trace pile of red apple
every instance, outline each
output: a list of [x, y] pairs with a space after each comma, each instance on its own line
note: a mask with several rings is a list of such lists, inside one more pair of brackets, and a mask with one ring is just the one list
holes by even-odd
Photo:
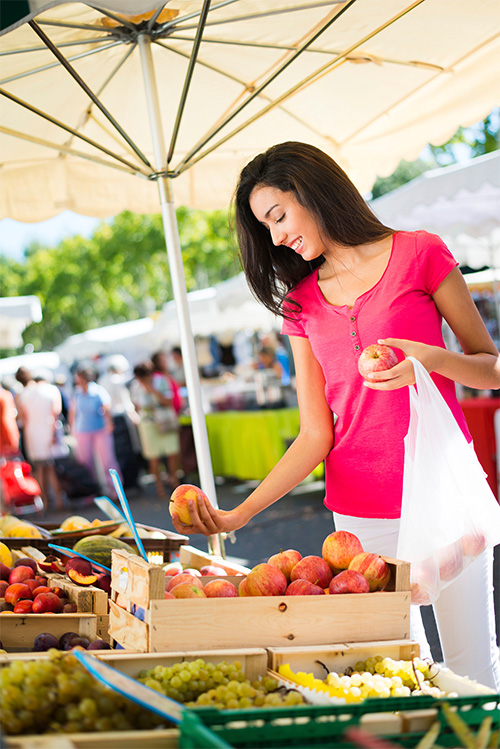
[[[238, 597], [238, 588], [230, 581], [219, 578], [228, 576], [227, 570], [216, 565], [208, 564], [203, 566], [198, 570], [194, 568], [184, 568], [180, 562], [173, 562], [163, 568], [166, 575], [166, 583], [165, 598], [192, 598], [199, 597], [203, 598], [220, 597]], [[215, 579], [206, 581], [207, 576]], [[205, 578], [204, 583], [200, 578]]]
[[[364, 551], [360, 541], [355, 535], [346, 531], [335, 531], [323, 541], [322, 556], [311, 555], [303, 557], [298, 551], [291, 549], [274, 554], [267, 562], [255, 566], [237, 587], [229, 580], [215, 579], [203, 585], [199, 578], [203, 574], [202, 570], [171, 570], [167, 579], [165, 598], [194, 598], [260, 596], [347, 594], [369, 593], [383, 590], [389, 582], [391, 573], [388, 565], [379, 554]], [[224, 576], [228, 574], [223, 570], [206, 572], [211, 567], [205, 567], [205, 574]]]

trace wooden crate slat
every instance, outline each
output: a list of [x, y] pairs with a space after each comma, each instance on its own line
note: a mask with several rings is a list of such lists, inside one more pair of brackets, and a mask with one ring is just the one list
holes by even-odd
[[114, 640], [125, 648], [146, 652], [150, 650], [149, 632], [149, 628], [148, 624], [140, 620], [110, 600], [109, 633], [111, 640]]
[[6, 651], [21, 651], [32, 650], [34, 641], [38, 634], [49, 633], [59, 638], [63, 634], [67, 632], [75, 632], [91, 641], [97, 639], [97, 616], [93, 614], [72, 613], [68, 614], [23, 614], [3, 613], [0, 617], [0, 638]]
[[165, 574], [162, 567], [147, 562], [141, 558], [126, 551], [113, 549], [112, 554], [112, 590], [138, 605], [144, 608], [148, 608], [150, 601], [154, 599], [163, 599], [165, 588]]
[[56, 734], [50, 734], [39, 736], [18, 736], [4, 737], [6, 749], [138, 749], [177, 749], [179, 745], [179, 730], [173, 728], [157, 730], [104, 732], [70, 734], [63, 736]]

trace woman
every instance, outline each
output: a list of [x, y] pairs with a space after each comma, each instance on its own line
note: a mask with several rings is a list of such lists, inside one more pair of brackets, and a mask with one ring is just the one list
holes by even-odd
[[160, 473], [160, 459], [167, 457], [169, 473], [168, 480], [173, 489], [179, 485], [177, 474], [180, 462], [180, 453], [179, 432], [177, 415], [173, 406], [173, 393], [168, 379], [160, 373], [156, 373], [152, 362], [148, 361], [137, 365], [133, 369], [136, 382], [132, 384], [131, 396], [140, 418], [138, 426], [139, 437], [143, 456], [149, 462], [149, 471], [154, 476], [158, 497], [167, 497], [167, 494]]
[[[284, 318], [282, 333], [289, 335], [294, 356], [301, 423], [300, 434], [271, 473], [243, 503], [229, 513], [216, 510], [207, 503], [189, 508], [194, 524], [186, 529], [174, 517], [174, 526], [181, 532], [212, 534], [239, 528], [302, 481], [324, 459], [326, 471], [326, 506], [334, 512], [335, 527], [356, 533], [365, 549], [395, 557], [400, 516], [405, 436], [409, 417], [408, 385], [416, 383], [412, 364], [404, 355], [419, 359], [430, 373], [469, 442], [471, 438], [455, 395], [455, 382], [477, 389], [500, 388], [500, 357], [472, 300], [455, 260], [438, 237], [422, 232], [398, 232], [379, 223], [343, 170], [330, 157], [308, 144], [287, 142], [273, 147], [250, 162], [241, 173], [236, 192], [236, 225], [243, 265], [250, 287], [263, 304]], [[447, 667], [499, 690], [500, 674], [494, 626], [492, 552], [484, 552], [443, 592], [434, 607]], [[390, 370], [377, 374], [375, 383], [364, 382], [357, 371], [357, 361], [364, 347], [378, 341], [399, 349], [401, 361]], [[430, 656], [418, 607], [412, 606], [411, 636], [420, 642], [423, 656]], [[441, 330], [442, 317], [449, 323], [462, 347], [463, 355], [445, 350]]]
[[82, 366], [77, 369], [75, 377], [76, 386], [70, 406], [68, 416], [69, 425], [76, 442], [76, 457], [79, 462], [86, 467], [94, 478], [100, 474], [100, 482], [111, 498], [116, 499], [117, 495], [109, 473], [109, 469], [115, 469], [121, 475], [113, 444], [113, 431], [114, 427], [111, 412], [111, 399], [105, 388], [95, 382], [95, 373], [91, 367]]

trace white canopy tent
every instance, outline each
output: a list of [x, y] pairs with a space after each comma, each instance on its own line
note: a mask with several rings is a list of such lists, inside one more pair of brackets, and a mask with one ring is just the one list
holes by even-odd
[[496, 0], [481, 0], [480, 9], [466, 0], [276, 0], [271, 4], [265, 0], [169, 0], [95, 0], [91, 3], [35, 0], [8, 3], [0, 20], [6, 32], [0, 37], [2, 116], [0, 133], [0, 215], [24, 221], [39, 221], [67, 209], [104, 218], [126, 208], [147, 213], [161, 208], [181, 338], [201, 482], [204, 491], [216, 500], [193, 344], [172, 191], [175, 178], [178, 203], [197, 207], [226, 206], [241, 165], [262, 149], [284, 139], [308, 141], [326, 150], [342, 164], [363, 192], [370, 188], [376, 175], [390, 174], [401, 158], [414, 159], [427, 142], [444, 142], [458, 127], [479, 121], [497, 104], [495, 85], [500, 65], [500, 17]]
[[492, 153], [475, 158], [463, 163], [428, 171], [405, 185], [371, 202], [371, 207], [379, 218], [388, 225], [399, 230], [412, 230], [423, 229], [440, 235], [445, 239], [459, 262], [477, 268], [487, 265], [500, 265], [500, 149]]
[[31, 295], [26, 296], [4, 297], [0, 297], [0, 349], [18, 349], [23, 343], [22, 334], [28, 325], [42, 321], [42, 312], [40, 300], [37, 296]]

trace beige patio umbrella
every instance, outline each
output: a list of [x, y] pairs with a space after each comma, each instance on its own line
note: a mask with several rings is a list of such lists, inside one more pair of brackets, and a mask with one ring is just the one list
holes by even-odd
[[485, 116], [498, 102], [498, 77], [500, 61], [500, 16], [497, 0], [348, 0], [173, 0], [159, 4], [157, 0], [93, 0], [89, 3], [38, 0], [1, 2], [0, 217], [37, 222], [67, 209], [94, 216], [111, 216], [124, 209], [145, 212], [161, 210], [180, 329], [202, 488], [216, 502], [189, 315], [172, 191], [175, 184], [176, 203], [211, 209], [228, 204], [240, 166], [267, 146], [285, 140], [304, 140], [321, 147], [341, 163], [362, 191], [369, 189], [376, 176], [391, 173], [401, 158], [413, 159], [427, 142], [444, 142], [459, 125], [468, 125]]

